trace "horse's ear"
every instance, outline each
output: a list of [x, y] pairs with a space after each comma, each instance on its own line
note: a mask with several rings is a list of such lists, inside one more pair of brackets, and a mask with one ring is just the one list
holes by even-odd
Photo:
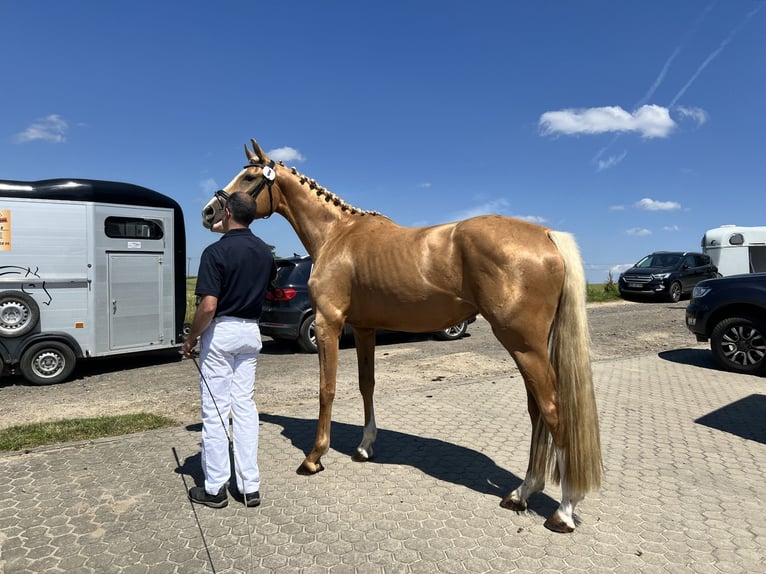
[[258, 163], [256, 162], [268, 163], [270, 160], [264, 151], [260, 147], [256, 141], [256, 140], [251, 138], [251, 143], [253, 148], [252, 152], [246, 145], [245, 147], [248, 160], [251, 163]]
[[[253, 163], [257, 162], [259, 158], [258, 158], [256, 154], [248, 148], [247, 144], [245, 144], [244, 149], [245, 147], [246, 156], [248, 160], [249, 163]], [[250, 140], [254, 142], [255, 144], [254, 140]]]

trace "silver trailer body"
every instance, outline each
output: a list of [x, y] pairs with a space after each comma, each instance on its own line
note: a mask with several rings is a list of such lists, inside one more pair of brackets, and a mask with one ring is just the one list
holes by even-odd
[[701, 245], [703, 252], [709, 255], [722, 276], [744, 274], [766, 271], [766, 226], [754, 226], [750, 227], [731, 225], [726, 225], [706, 231], [702, 238]]
[[0, 371], [18, 371], [31, 382], [41, 384], [60, 382], [70, 375], [76, 359], [146, 351], [175, 347], [182, 343], [186, 300], [185, 261], [185, 236], [182, 212], [175, 201], [154, 191], [134, 185], [90, 180], [48, 180], [39, 182], [0, 181]]

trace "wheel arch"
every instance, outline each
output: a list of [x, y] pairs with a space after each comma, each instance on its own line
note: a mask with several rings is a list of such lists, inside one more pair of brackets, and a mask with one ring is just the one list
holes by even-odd
[[739, 302], [715, 309], [710, 315], [705, 327], [705, 334], [709, 337], [717, 324], [724, 319], [731, 317], [737, 317], [739, 316], [750, 317], [766, 323], [766, 309], [760, 306], [748, 303], [743, 303]]
[[10, 362], [16, 365], [25, 351], [32, 345], [40, 342], [53, 341], [63, 343], [69, 346], [74, 353], [76, 359], [80, 359], [84, 357], [82, 350], [78, 342], [69, 334], [62, 332], [47, 332], [43, 333], [37, 333], [24, 338], [20, 345], [15, 349]]

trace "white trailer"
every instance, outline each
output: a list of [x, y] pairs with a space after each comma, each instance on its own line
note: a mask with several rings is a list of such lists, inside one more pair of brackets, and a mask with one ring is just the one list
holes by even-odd
[[175, 200], [146, 188], [124, 183], [79, 179], [59, 179], [30, 182], [0, 180], [0, 374], [18, 372], [33, 384], [54, 384], [69, 378], [79, 358], [124, 354], [176, 347], [182, 343], [186, 301], [185, 254], [185, 232], [182, 212]]
[[729, 275], [753, 273], [766, 271], [766, 226], [755, 226], [751, 227], [732, 225], [726, 225], [706, 231], [702, 239], [701, 246], [704, 253], [708, 254], [723, 276]]

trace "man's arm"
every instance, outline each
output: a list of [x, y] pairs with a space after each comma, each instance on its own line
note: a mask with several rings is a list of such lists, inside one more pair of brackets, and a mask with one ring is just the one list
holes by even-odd
[[192, 349], [196, 346], [197, 340], [204, 330], [208, 327], [215, 315], [217, 308], [218, 297], [210, 295], [204, 295], [201, 299], [199, 304], [196, 309], [192, 324], [187, 338], [183, 346], [183, 352], [184, 356], [189, 357]]

